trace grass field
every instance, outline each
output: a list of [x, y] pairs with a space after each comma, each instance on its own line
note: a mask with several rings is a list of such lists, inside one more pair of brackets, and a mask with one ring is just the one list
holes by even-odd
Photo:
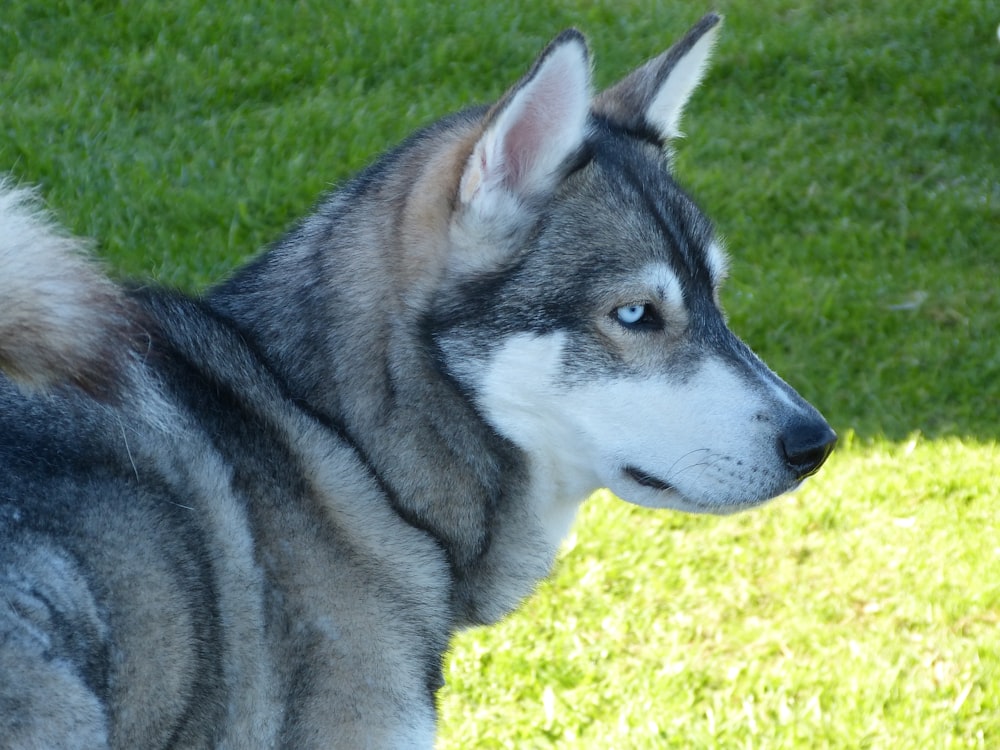
[[[638, 510], [600, 493], [589, 502], [550, 579], [518, 614], [492, 629], [458, 637], [442, 694], [441, 748], [497, 747], [914, 748], [1000, 747], [1000, 45], [1000, 6], [984, 0], [834, 0], [813, 3], [718, 0], [728, 19], [713, 71], [689, 109], [676, 163], [679, 174], [727, 237], [734, 264], [724, 298], [733, 326], [772, 366], [826, 413], [843, 438], [828, 466], [802, 490], [755, 513], [720, 519]], [[472, 102], [489, 101], [517, 78], [546, 40], [568, 24], [580, 26], [592, 39], [601, 86], [667, 45], [707, 8], [698, 4], [625, 0], [480, 3], [265, 2], [261, 1], [140, 3], [9, 0], [0, 16], [0, 169], [41, 186], [49, 203], [75, 232], [93, 237], [114, 270], [198, 290], [273, 239], [327, 188], [423, 123]]]

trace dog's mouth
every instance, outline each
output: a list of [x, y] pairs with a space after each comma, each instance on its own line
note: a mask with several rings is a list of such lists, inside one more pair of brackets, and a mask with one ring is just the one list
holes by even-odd
[[623, 472], [631, 479], [640, 485], [649, 488], [659, 491], [666, 492], [670, 491], [675, 492], [676, 488], [668, 482], [653, 476], [633, 466], [626, 466]]

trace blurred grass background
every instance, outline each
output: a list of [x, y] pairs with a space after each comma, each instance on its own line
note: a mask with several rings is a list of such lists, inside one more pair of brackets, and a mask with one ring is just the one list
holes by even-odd
[[484, 3], [195, 1], [156, 3], [9, 0], [0, 16], [0, 169], [41, 187], [50, 205], [75, 233], [90, 236], [115, 272], [196, 290], [219, 278], [277, 236], [324, 192], [422, 124], [468, 104], [491, 101], [522, 74], [548, 39], [570, 24], [589, 34], [602, 87], [666, 47], [711, 6], [728, 16], [714, 67], [688, 110], [676, 163], [680, 177], [726, 235], [734, 263], [724, 299], [733, 326], [778, 372], [825, 412], [844, 439], [828, 467], [804, 489], [757, 512], [730, 518], [699, 518], [635, 509], [600, 493], [588, 503], [551, 581], [502, 626], [458, 637], [442, 695], [441, 747], [943, 748], [1000, 746], [1000, 543], [996, 513], [1000, 495], [1000, 298], [1000, 6], [973, 0], [683, 3], [622, 0]]

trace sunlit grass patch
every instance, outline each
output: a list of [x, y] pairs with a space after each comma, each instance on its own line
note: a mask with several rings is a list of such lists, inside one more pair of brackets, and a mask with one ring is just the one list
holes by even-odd
[[901, 443], [848, 441], [825, 470], [800, 491], [761, 510], [727, 518], [693, 517], [634, 508], [602, 492], [590, 500], [565, 550], [556, 576], [519, 612], [497, 628], [468, 633], [457, 640], [442, 701], [445, 720], [441, 747], [871, 747], [900, 748], [990, 746], [986, 739], [1000, 737], [1000, 525], [998, 521], [1000, 450], [994, 442], [912, 439]]

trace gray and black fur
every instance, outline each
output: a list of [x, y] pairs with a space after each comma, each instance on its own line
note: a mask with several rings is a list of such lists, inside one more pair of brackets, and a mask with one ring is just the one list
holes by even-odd
[[[510, 428], [486, 372], [533, 378], [499, 363], [505, 352], [558, 341], [561, 374], [545, 387], [573, 389], [610, 377], [689, 385], [711, 359], [761, 401], [755, 412], [768, 429], [769, 483], [732, 502], [706, 496], [704, 510], [753, 505], [791, 487], [822, 464], [834, 439], [824, 421], [728, 331], [715, 301], [721, 270], [709, 251], [714, 229], [666, 170], [664, 152], [687, 96], [701, 77], [702, 58], [683, 74], [675, 112], [654, 102], [692, 55], [705, 56], [719, 18], [710, 14], [673, 49], [590, 102], [587, 50], [578, 32], [562, 33], [500, 103], [449, 117], [412, 137], [332, 195], [265, 254], [200, 300], [151, 287], [115, 287], [41, 218], [25, 193], [5, 187], [0, 202], [0, 243], [0, 365], [12, 379], [0, 379], [0, 724], [0, 746], [13, 748], [294, 747], [431, 748], [442, 657], [456, 629], [496, 621], [515, 607], [552, 566], [563, 511], [550, 506], [549, 487], [566, 488], [558, 452], [542, 455]], [[680, 312], [654, 304], [625, 332], [640, 350], [609, 341], [616, 309], [636, 301], [613, 296], [650, 263], [666, 265], [680, 285], [689, 327], [663, 338]], [[614, 475], [640, 493], [680, 493], [684, 485], [623, 463]], [[660, 375], [648, 374], [658, 351], [670, 361]]]

